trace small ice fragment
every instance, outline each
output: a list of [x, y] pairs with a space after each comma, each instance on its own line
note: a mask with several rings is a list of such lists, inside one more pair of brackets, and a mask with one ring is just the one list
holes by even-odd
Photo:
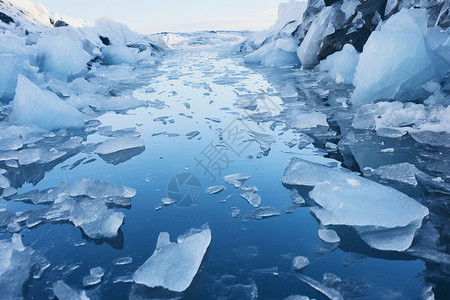
[[280, 212], [276, 209], [275, 208], [270, 206], [265, 206], [267, 207], [261, 207], [257, 208], [252, 212], [251, 216], [256, 219], [259, 220], [265, 219], [271, 217], [277, 216], [280, 215]]
[[253, 206], [257, 208], [258, 207], [261, 205], [261, 197], [257, 194], [253, 192], [246, 192], [241, 194], [241, 196], [245, 199]]
[[334, 289], [327, 287], [321, 283], [307, 276], [301, 274], [297, 274], [297, 277], [301, 280], [327, 297], [331, 300], [344, 300], [344, 298], [341, 293]]
[[245, 191], [254, 192], [258, 192], [258, 188], [255, 186], [241, 186], [240, 189]]
[[131, 264], [133, 260], [132, 261], [132, 257], [121, 257], [116, 259], [112, 262], [117, 266], [121, 266], [124, 265]]
[[164, 198], [161, 199], [161, 200], [164, 205], [167, 206], [174, 204], [176, 201], [170, 198], [166, 197]]
[[103, 277], [103, 276], [105, 272], [103, 268], [99, 267], [95, 267], [90, 269], [90, 275], [98, 277]]
[[328, 243], [338, 243], [340, 242], [340, 238], [339, 237], [335, 231], [330, 229], [329, 229], [322, 228], [318, 230], [318, 234], [321, 240]]
[[[83, 284], [85, 287], [90, 286], [92, 286], [100, 283], [102, 277], [95, 276], [91, 275], [86, 275], [88, 276], [83, 277]], [[61, 299], [65, 299], [67, 298], [63, 298]]]
[[229, 184], [231, 184], [238, 188], [240, 187], [251, 177], [246, 175], [240, 174], [231, 174], [233, 175], [228, 175], [224, 177], [224, 181]]
[[216, 194], [226, 189], [226, 187], [222, 185], [218, 185], [220, 186], [213, 186], [209, 187], [204, 191], [208, 194]]
[[382, 149], [381, 152], [384, 153], [393, 153], [394, 152], [394, 148], [384, 148], [386, 149]]
[[199, 268], [211, 240], [211, 232], [208, 226], [204, 225], [201, 229], [192, 229], [183, 235], [178, 237], [177, 242], [171, 242], [169, 233], [165, 232], [160, 233], [155, 250], [151, 257], [140, 267], [136, 271], [133, 276], [133, 282], [145, 285], [148, 287], [155, 287], [160, 286], [174, 292], [184, 292], [190, 285]]
[[310, 300], [310, 298], [306, 296], [298, 295], [293, 295], [289, 296], [283, 299], [284, 300]]
[[238, 208], [234, 208], [233, 210], [232, 208], [231, 214], [233, 218], [237, 218], [238, 217], [240, 213], [240, 209]]
[[303, 269], [309, 265], [310, 263], [308, 258], [303, 256], [298, 256], [294, 258], [292, 264], [294, 272], [295, 271], [299, 271]]
[[185, 135], [189, 138], [187, 139], [192, 139], [199, 135], [201, 133], [198, 131], [193, 131], [188, 133]]
[[113, 283], [128, 283], [133, 282], [133, 280], [132, 276], [118, 276], [113, 279]]

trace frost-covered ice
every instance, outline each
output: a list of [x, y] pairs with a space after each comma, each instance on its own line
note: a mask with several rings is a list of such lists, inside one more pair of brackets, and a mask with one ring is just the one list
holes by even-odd
[[211, 240], [211, 232], [208, 226], [204, 225], [201, 229], [192, 229], [183, 235], [178, 237], [177, 242], [171, 242], [169, 233], [165, 232], [160, 233], [155, 250], [151, 257], [140, 267], [136, 271], [133, 276], [133, 282], [151, 287], [162, 287], [175, 292], [184, 292], [190, 285], [199, 268]]
[[423, 89], [423, 85], [430, 81], [439, 82], [448, 71], [449, 62], [430, 48], [427, 38], [427, 18], [425, 9], [403, 9], [393, 16], [382, 25], [380, 31], [374, 31], [369, 38], [360, 57], [354, 80], [355, 89], [351, 98], [353, 103], [358, 105], [365, 104], [381, 99], [413, 100], [424, 96], [428, 93]]
[[245, 199], [253, 206], [257, 208], [258, 207], [261, 205], [261, 198], [257, 193], [253, 192], [246, 192], [241, 194], [241, 196]]
[[328, 243], [339, 243], [340, 241], [340, 239], [337, 233], [333, 230], [324, 228], [320, 228], [318, 231], [318, 234], [321, 240]]
[[15, 123], [22, 125], [35, 125], [45, 129], [53, 130], [63, 128], [78, 128], [84, 125], [83, 115], [73, 107], [62, 100], [52, 92], [43, 90], [38, 87], [25, 77], [19, 74], [15, 97], [11, 104], [13, 111], [11, 118]]
[[292, 266], [294, 271], [299, 271], [307, 267], [310, 263], [309, 259], [307, 257], [301, 256], [295, 256], [292, 262]]
[[354, 227], [364, 241], [372, 247], [381, 250], [404, 251], [410, 247], [416, 230], [420, 228], [423, 218], [428, 215], [428, 209], [406, 195], [394, 189], [341, 170], [333, 169], [300, 159], [294, 158], [286, 170], [282, 182], [287, 185], [314, 186], [314, 189], [310, 192], [310, 196], [320, 207], [314, 207], [310, 209], [323, 225], [344, 225]]

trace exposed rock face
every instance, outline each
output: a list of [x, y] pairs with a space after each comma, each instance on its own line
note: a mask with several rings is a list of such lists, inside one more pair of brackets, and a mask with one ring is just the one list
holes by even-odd
[[[280, 8], [279, 17], [276, 24], [266, 31], [254, 34], [241, 45], [241, 52], [256, 50], [276, 40], [289, 37], [294, 39], [303, 51], [299, 51], [299, 57], [302, 62], [303, 67], [312, 68], [320, 61], [332, 54], [342, 50], [345, 44], [352, 44], [357, 51], [361, 52], [371, 33], [376, 30], [380, 23], [387, 20], [403, 8], [426, 8], [428, 27], [439, 27], [445, 29], [450, 26], [450, 2], [440, 0], [347, 0], [343, 1], [329, 0], [309, 0], [301, 16], [298, 2], [290, 0], [289, 4], [282, 4]], [[289, 18], [286, 11], [287, 6], [290, 13]], [[296, 8], [298, 16], [294, 18]]]
[[9, 16], [1, 12], [0, 13], [0, 20], [5, 23], [7, 24], [12, 23], [14, 23], [14, 20]]

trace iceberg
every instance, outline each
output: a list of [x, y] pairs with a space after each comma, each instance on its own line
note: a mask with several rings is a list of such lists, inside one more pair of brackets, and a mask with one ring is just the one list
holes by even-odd
[[24, 76], [19, 75], [17, 85], [15, 97], [11, 104], [13, 111], [10, 117], [15, 123], [22, 125], [35, 125], [44, 129], [53, 130], [64, 128], [79, 128], [84, 126], [84, 121], [83, 116], [80, 112], [70, 105], [61, 100], [57, 95], [49, 91], [42, 90]]
[[314, 186], [309, 196], [321, 207], [314, 207], [310, 209], [324, 226], [333, 225], [351, 226], [359, 233], [361, 238], [370, 246], [379, 250], [404, 251], [411, 246], [416, 230], [420, 228], [423, 218], [427, 216], [429, 212], [427, 208], [408, 196], [394, 189], [369, 180], [351, 173], [336, 169], [332, 169], [325, 166], [293, 157], [281, 181], [287, 185]]
[[429, 95], [422, 86], [430, 81], [440, 82], [449, 69], [449, 64], [446, 60], [431, 49], [427, 41], [427, 24], [426, 9], [402, 9], [399, 13], [395, 14], [382, 25], [380, 31], [372, 32], [360, 56], [353, 83], [355, 88], [351, 98], [352, 103], [356, 105], [367, 104], [379, 99], [394, 99], [402, 101], [413, 100]]
[[169, 233], [165, 232], [160, 233], [155, 250], [151, 257], [141, 266], [136, 271], [133, 275], [133, 282], [145, 285], [149, 287], [162, 287], [175, 292], [184, 292], [190, 285], [199, 268], [208, 247], [211, 241], [211, 232], [208, 226], [204, 225], [201, 229], [192, 229], [183, 235], [179, 236], [176, 243], [170, 241]]

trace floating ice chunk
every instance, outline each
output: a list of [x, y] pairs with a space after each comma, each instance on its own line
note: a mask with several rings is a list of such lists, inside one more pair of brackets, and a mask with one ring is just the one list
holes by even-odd
[[254, 209], [252, 213], [243, 217], [242, 220], [244, 222], [250, 221], [251, 219], [262, 220], [267, 218], [274, 217], [280, 215], [280, 213], [276, 208], [269, 206], [265, 207], [261, 207]]
[[353, 81], [354, 75], [356, 71], [356, 67], [358, 63], [359, 58], [359, 54], [351, 44], [346, 44], [341, 51], [334, 53], [326, 58], [326, 59], [320, 62], [320, 69], [323, 71], [328, 71], [328, 76], [334, 81], [338, 84], [351, 84]]
[[433, 80], [439, 82], [448, 71], [449, 65], [447, 61], [432, 51], [426, 41], [427, 19], [425, 9], [404, 9], [390, 18], [381, 26], [381, 30], [372, 32], [364, 47], [357, 66], [354, 81], [355, 89], [351, 98], [353, 104], [358, 105], [366, 104], [378, 99], [414, 100], [426, 96], [428, 92], [423, 89], [424, 84]]
[[[61, 184], [57, 191], [56, 189], [54, 193], [61, 194], [66, 193], [71, 196], [75, 197], [80, 196], [87, 196], [91, 198], [107, 198], [111, 197], [116, 198], [133, 198], [136, 194], [136, 190], [132, 188], [125, 186], [119, 186], [105, 181], [99, 180], [95, 180], [88, 178], [83, 178], [78, 180], [73, 184], [68, 186], [65, 184]], [[115, 204], [119, 204], [123, 201], [118, 200], [121, 202]]]
[[241, 196], [248, 201], [251, 205], [255, 207], [259, 207], [261, 203], [261, 197], [257, 194], [253, 192], [244, 192], [246, 193], [242, 193]]
[[323, 241], [329, 243], [338, 243], [340, 242], [340, 238], [339, 237], [335, 231], [330, 229], [320, 228], [318, 231], [319, 238]]
[[71, 76], [77, 75], [83, 72], [87, 72], [87, 63], [92, 59], [91, 55], [84, 50], [82, 42], [78, 39], [69, 35], [69, 33], [62, 33], [55, 35], [45, 35], [40, 38], [37, 44], [36, 63], [40, 70], [45, 73], [48, 77], [55, 78], [61, 78], [65, 80]]
[[118, 45], [107, 46], [102, 49], [102, 53], [104, 62], [108, 64], [115, 65], [124, 63], [127, 64], [132, 64], [137, 62], [136, 53], [137, 55], [137, 50], [126, 46], [122, 44], [116, 44]]
[[381, 178], [400, 182], [405, 183], [412, 185], [417, 185], [417, 181], [415, 175], [422, 172], [413, 165], [409, 163], [398, 163], [400, 164], [395, 164], [382, 166], [376, 169], [375, 169], [374, 173], [380, 176]]
[[224, 181], [229, 184], [231, 184], [238, 188], [240, 187], [251, 177], [243, 174], [231, 174], [233, 175], [228, 175], [224, 177]]
[[335, 29], [332, 24], [332, 20], [334, 19], [336, 12], [333, 6], [328, 6], [320, 11], [313, 21], [304, 39], [300, 45], [297, 52], [299, 58], [303, 66], [308, 68], [313, 67], [318, 63], [317, 55], [320, 49], [323, 40], [325, 36], [329, 35], [335, 32]]
[[52, 130], [64, 128], [79, 128], [85, 125], [82, 114], [73, 107], [63, 101], [57, 96], [51, 92], [42, 90], [25, 77], [19, 74], [15, 97], [11, 104], [13, 111], [10, 117], [15, 123], [26, 125], [35, 125], [45, 129]]
[[208, 194], [215, 194], [219, 193], [224, 190], [226, 189], [226, 187], [222, 185], [218, 185], [220, 186], [213, 186], [209, 187], [204, 191]]
[[90, 298], [86, 296], [85, 290], [80, 293], [79, 293], [75, 291], [61, 280], [59, 280], [53, 284], [53, 290], [55, 295], [58, 299], [77, 300], [89, 300]]
[[[324, 226], [331, 225], [342, 225], [351, 226], [363, 234], [361, 238], [372, 247], [382, 250], [404, 251], [411, 245], [415, 230], [420, 228], [422, 220], [428, 213], [428, 209], [406, 195], [394, 189], [346, 172], [303, 160], [294, 158], [286, 170], [282, 182], [288, 185], [315, 186], [309, 196], [321, 207], [315, 207], [311, 209]], [[390, 236], [377, 242], [375, 238], [382, 237], [382, 233]]]
[[231, 214], [233, 218], [237, 218], [238, 217], [240, 213], [240, 209], [238, 208], [233, 208], [231, 212]]
[[303, 256], [296, 256], [293, 260], [292, 264], [294, 272], [295, 271], [299, 271], [307, 267], [310, 263], [308, 258]]
[[90, 274], [84, 277], [83, 278], [83, 285], [86, 286], [92, 286], [97, 284], [100, 283], [102, 278], [104, 274], [105, 273], [103, 268], [99, 267], [95, 267], [90, 269]]
[[266, 156], [268, 155], [271, 148], [271, 143], [272, 145], [275, 141], [275, 140], [274, 136], [268, 134], [264, 134], [251, 131], [249, 131], [249, 135], [260, 145], [261, 150], [262, 150], [264, 155]]
[[288, 120], [288, 124], [292, 127], [299, 129], [303, 129], [314, 128], [318, 126], [324, 126], [328, 127], [327, 117], [324, 113], [315, 111], [310, 111], [302, 109], [291, 109], [293, 110], [288, 110], [286, 116]]
[[138, 137], [121, 137], [119, 138], [109, 139], [105, 141], [96, 148], [95, 153], [102, 155], [112, 154], [116, 152], [130, 149], [137, 148], [145, 147], [145, 143], [143, 139]]
[[1, 189], [5, 189], [9, 187], [10, 187], [10, 183], [8, 179], [4, 176], [0, 174], [0, 187]]
[[81, 227], [86, 235], [93, 239], [102, 238], [114, 238], [118, 235], [118, 230], [122, 224], [125, 216], [122, 212], [116, 212], [107, 208], [106, 204], [104, 202], [87, 199], [76, 203], [71, 211], [70, 219], [76, 227]]
[[115, 259], [113, 262], [116, 266], [120, 266], [124, 265], [131, 264], [133, 260], [132, 257], [122, 257]]
[[331, 300], [343, 300], [344, 298], [341, 293], [336, 290], [332, 288], [330, 288], [315, 280], [305, 275], [297, 274], [297, 277], [304, 282], [324, 295]]
[[208, 226], [206, 225], [199, 229], [192, 229], [183, 235], [178, 237], [177, 243], [170, 242], [169, 233], [165, 232], [160, 233], [154, 253], [133, 275], [133, 281], [139, 284], [143, 284], [149, 287], [156, 287], [160, 286], [171, 291], [182, 292], [187, 289], [190, 285], [199, 268], [211, 240], [211, 232]]

